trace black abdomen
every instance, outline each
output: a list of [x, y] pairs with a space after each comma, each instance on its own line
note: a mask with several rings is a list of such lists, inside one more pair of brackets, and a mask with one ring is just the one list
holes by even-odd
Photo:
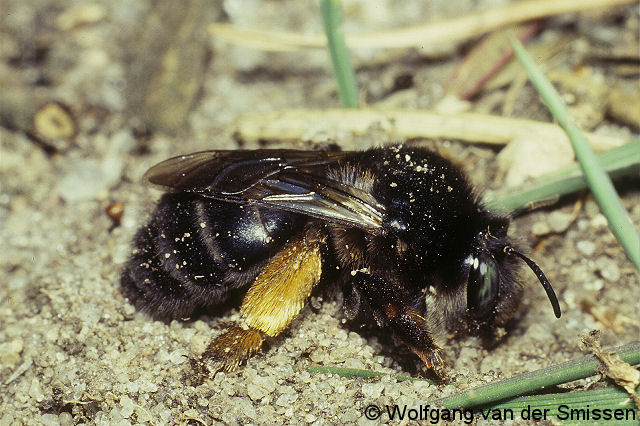
[[125, 294], [138, 307], [160, 318], [180, 318], [189, 316], [197, 309], [225, 302], [230, 290], [243, 286], [252, 282], [268, 260], [283, 246], [288, 236], [297, 235], [308, 219], [304, 216], [284, 212], [261, 209], [254, 206], [242, 206], [218, 201], [191, 194], [164, 194], [159, 202], [148, 224], [140, 229], [134, 238], [134, 251], [122, 274], [121, 283]]

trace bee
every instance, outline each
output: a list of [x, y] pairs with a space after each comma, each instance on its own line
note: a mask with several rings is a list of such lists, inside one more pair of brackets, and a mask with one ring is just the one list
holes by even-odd
[[546, 292], [557, 318], [561, 315], [558, 300], [547, 278], [535, 263], [516, 249], [507, 236], [510, 218], [486, 211], [461, 168], [430, 149], [398, 145], [357, 152], [321, 152], [279, 149], [205, 151], [172, 158], [153, 166], [144, 176], [147, 183], [165, 190], [149, 222], [135, 235], [133, 255], [123, 270], [121, 282], [124, 293], [137, 307], [159, 318], [185, 318], [200, 310], [214, 311], [235, 292], [245, 292], [240, 308], [242, 323], [230, 328], [211, 343], [205, 354], [217, 371], [231, 371], [260, 350], [265, 339], [279, 335], [298, 314], [314, 288], [329, 277], [339, 282], [345, 295], [344, 311], [347, 318], [372, 322], [408, 347], [427, 367], [442, 377], [446, 375], [442, 352], [447, 332], [492, 335], [515, 314], [524, 290], [517, 274], [520, 259], [534, 272]]

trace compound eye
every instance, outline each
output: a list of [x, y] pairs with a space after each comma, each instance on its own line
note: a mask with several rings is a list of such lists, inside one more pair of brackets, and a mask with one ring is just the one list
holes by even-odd
[[467, 306], [471, 315], [477, 318], [480, 318], [488, 314], [494, 307], [498, 296], [499, 282], [499, 276], [497, 266], [490, 254], [481, 253], [477, 255], [469, 255], [465, 261], [469, 268], [467, 295]]

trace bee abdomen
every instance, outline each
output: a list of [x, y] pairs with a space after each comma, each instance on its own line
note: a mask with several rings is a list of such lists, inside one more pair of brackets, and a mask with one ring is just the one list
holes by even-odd
[[302, 225], [301, 217], [280, 212], [259, 211], [256, 207], [241, 206], [209, 199], [190, 194], [167, 194], [161, 198], [148, 224], [140, 229], [134, 238], [134, 248], [132, 256], [122, 274], [121, 283], [125, 294], [139, 308], [159, 318], [181, 318], [190, 316], [197, 309], [222, 303], [227, 299], [230, 291], [253, 281], [268, 259], [283, 243], [282, 234]]
[[203, 232], [195, 226], [193, 205], [196, 200], [192, 197], [166, 195], [161, 199], [148, 224], [140, 229], [133, 240], [133, 253], [122, 274], [121, 283], [125, 294], [139, 308], [161, 318], [187, 317], [197, 308], [224, 300], [227, 292], [222, 284], [222, 272], [220, 266], [211, 259], [203, 242]]

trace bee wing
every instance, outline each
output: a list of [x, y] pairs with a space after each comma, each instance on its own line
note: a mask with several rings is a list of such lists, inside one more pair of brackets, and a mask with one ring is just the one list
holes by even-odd
[[150, 184], [169, 191], [197, 193], [205, 197], [242, 204], [254, 204], [303, 214], [331, 222], [359, 228], [375, 233], [380, 230], [384, 212], [384, 208], [371, 194], [338, 181], [326, 175], [329, 168], [354, 153], [350, 152], [324, 152], [293, 150], [266, 150], [207, 151], [171, 158], [149, 169], [143, 178]]

